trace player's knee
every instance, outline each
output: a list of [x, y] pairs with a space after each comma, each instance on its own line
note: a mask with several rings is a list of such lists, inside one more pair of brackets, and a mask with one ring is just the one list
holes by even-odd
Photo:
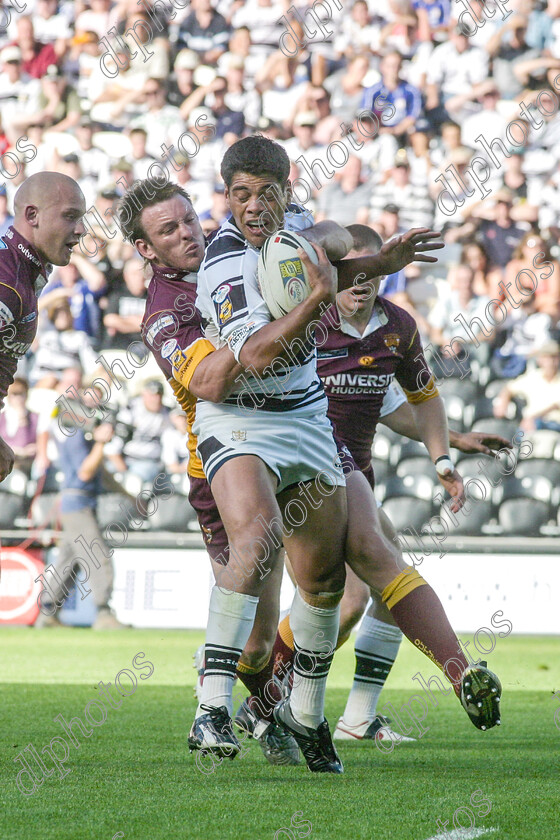
[[323, 609], [331, 609], [337, 606], [340, 602], [344, 593], [344, 589], [343, 588], [336, 591], [328, 592], [330, 591], [311, 592], [304, 590], [300, 587], [298, 587], [300, 595], [305, 602], [312, 606]]

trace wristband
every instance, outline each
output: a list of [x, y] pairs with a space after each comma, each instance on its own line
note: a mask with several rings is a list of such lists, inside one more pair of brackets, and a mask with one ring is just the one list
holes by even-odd
[[448, 469], [453, 472], [455, 468], [453, 463], [448, 455], [442, 455], [436, 459], [435, 464], [436, 471], [438, 475], [443, 476]]

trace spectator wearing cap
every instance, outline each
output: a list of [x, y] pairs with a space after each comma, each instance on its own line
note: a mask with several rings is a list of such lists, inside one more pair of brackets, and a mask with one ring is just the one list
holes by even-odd
[[437, 125], [449, 118], [445, 105], [452, 97], [465, 94], [488, 77], [488, 56], [485, 51], [472, 45], [468, 37], [455, 19], [449, 24], [449, 39], [436, 47], [431, 56], [427, 74], [426, 99], [426, 115], [432, 124]]
[[507, 383], [494, 403], [494, 413], [496, 417], [506, 417], [507, 407], [513, 398], [522, 398], [525, 402], [520, 425], [523, 430], [547, 429], [560, 432], [560, 345], [555, 341], [547, 341], [544, 345], [533, 353], [538, 367]]
[[427, 185], [419, 182], [413, 184], [410, 179], [410, 167], [406, 154], [399, 154], [396, 158], [388, 180], [384, 183], [376, 186], [371, 195], [370, 212], [370, 220], [375, 221], [378, 217], [383, 207], [390, 203], [395, 204], [399, 209], [400, 223], [407, 229], [415, 227], [431, 227], [434, 219], [434, 205], [429, 195]]
[[183, 119], [188, 119], [191, 113], [204, 103], [204, 107], [210, 111], [209, 119], [214, 126], [216, 139], [221, 139], [227, 134], [235, 135], [234, 139], [239, 139], [245, 129], [245, 119], [242, 111], [234, 111], [225, 103], [228, 86], [227, 80], [222, 76], [215, 76], [212, 80], [196, 89], [181, 106], [180, 112]]
[[164, 81], [156, 78], [149, 78], [144, 86], [143, 95], [146, 106], [145, 112], [130, 122], [130, 128], [143, 128], [147, 133], [146, 151], [161, 161], [162, 145], [176, 145], [179, 137], [183, 131], [183, 125], [179, 108], [166, 103], [166, 90]]
[[10, 226], [13, 224], [14, 218], [8, 211], [7, 193], [5, 185], [3, 183], [0, 187], [0, 238], [2, 238]]
[[214, 65], [227, 47], [231, 30], [224, 17], [213, 8], [211, 0], [191, 0], [191, 10], [179, 27], [178, 42], [179, 47], [185, 47], [197, 53], [202, 64]]
[[25, 127], [29, 122], [29, 118], [38, 111], [41, 88], [41, 83], [22, 70], [22, 56], [20, 48], [14, 44], [3, 48], [0, 52], [0, 62], [2, 69], [0, 76], [0, 112], [2, 116], [2, 123], [10, 139], [15, 143], [20, 124]]
[[177, 54], [174, 64], [174, 72], [167, 86], [167, 103], [175, 107], [180, 108], [182, 103], [198, 88], [194, 81], [194, 71], [199, 65], [199, 60], [197, 55], [193, 50], [183, 49]]
[[387, 53], [382, 59], [380, 64], [381, 80], [367, 89], [363, 96], [361, 107], [376, 114], [380, 121], [380, 131], [398, 136], [406, 135], [413, 126], [421, 111], [421, 93], [417, 88], [401, 79], [402, 58], [400, 54], [394, 50]]
[[[314, 133], [318, 120], [314, 109], [297, 113], [293, 121], [293, 136], [284, 143], [285, 149], [291, 161], [299, 165], [303, 172], [308, 174], [310, 167], [323, 186], [330, 180], [320, 165], [313, 166], [313, 162], [324, 160], [326, 153], [326, 148], [316, 143], [314, 137]], [[306, 174], [305, 177], [310, 186], [316, 186], [310, 175]], [[302, 164], [301, 158], [305, 159], [306, 164]], [[332, 171], [332, 167], [328, 166], [328, 171]]]
[[121, 410], [118, 415], [119, 429], [129, 429], [129, 434], [126, 438], [121, 435], [115, 437], [105, 450], [116, 472], [130, 472], [138, 476], [145, 482], [151, 482], [162, 469], [162, 438], [165, 431], [170, 427], [169, 410], [162, 402], [164, 390], [163, 384], [158, 380], [149, 380], [144, 386], [140, 395], [132, 399], [127, 407]]
[[[514, 250], [521, 241], [525, 233], [525, 228], [513, 221], [511, 217], [513, 198], [512, 192], [505, 187], [494, 194], [494, 203], [493, 220], [482, 220], [477, 232], [477, 238], [484, 246], [489, 258], [491, 268], [504, 268], [512, 258]], [[528, 264], [527, 268], [532, 268]]]
[[34, 78], [39, 79], [44, 76], [50, 66], [58, 64], [62, 57], [66, 48], [64, 42], [56, 42], [56, 44], [44, 44], [35, 38], [32, 18], [26, 14], [18, 18], [16, 26], [17, 37], [16, 42], [21, 51], [23, 72]]
[[37, 453], [37, 430], [39, 415], [28, 410], [26, 403], [29, 389], [26, 379], [16, 377], [8, 389], [5, 406], [0, 416], [0, 436], [13, 450], [15, 457], [14, 467], [30, 475], [33, 461]]
[[139, 257], [128, 259], [123, 268], [124, 289], [120, 288], [115, 289], [109, 293], [103, 321], [105, 332], [102, 344], [103, 348], [114, 350], [125, 351], [132, 342], [142, 342], [140, 327], [147, 296], [143, 262]]

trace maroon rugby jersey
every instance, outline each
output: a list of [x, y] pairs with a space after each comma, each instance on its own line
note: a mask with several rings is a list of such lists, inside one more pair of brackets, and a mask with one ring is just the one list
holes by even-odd
[[31, 244], [11, 226], [0, 241], [0, 408], [1, 408], [9, 386], [12, 382], [19, 361], [29, 349], [35, 337], [37, 329], [37, 297], [45, 285], [52, 266], [43, 262]]
[[149, 283], [146, 307], [141, 328], [144, 343], [153, 354], [160, 368], [166, 377], [187, 417], [189, 458], [188, 475], [204, 479], [202, 465], [196, 453], [197, 438], [192, 434], [192, 427], [195, 417], [196, 398], [187, 390], [196, 367], [204, 357], [216, 349], [204, 336], [200, 316], [195, 307], [197, 274], [153, 265], [153, 279]]
[[370, 323], [363, 338], [347, 322], [342, 321], [335, 306], [331, 306], [322, 317], [321, 324], [326, 327], [327, 340], [323, 342], [325, 330], [317, 329], [318, 368], [328, 399], [328, 416], [340, 441], [347, 446], [360, 469], [366, 471], [370, 465], [372, 444], [384, 397], [394, 378], [402, 387], [410, 403], [419, 403], [437, 396], [438, 392], [425, 359], [415, 320], [404, 309], [383, 298], [377, 297]]

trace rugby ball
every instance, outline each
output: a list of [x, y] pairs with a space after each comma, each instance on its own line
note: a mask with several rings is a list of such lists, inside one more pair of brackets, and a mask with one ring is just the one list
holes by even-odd
[[306, 268], [297, 253], [298, 248], [304, 248], [313, 263], [318, 264], [318, 257], [310, 243], [303, 237], [291, 231], [280, 229], [262, 245], [258, 261], [257, 278], [260, 292], [273, 318], [277, 319], [287, 314], [308, 297], [312, 289], [308, 279]]

